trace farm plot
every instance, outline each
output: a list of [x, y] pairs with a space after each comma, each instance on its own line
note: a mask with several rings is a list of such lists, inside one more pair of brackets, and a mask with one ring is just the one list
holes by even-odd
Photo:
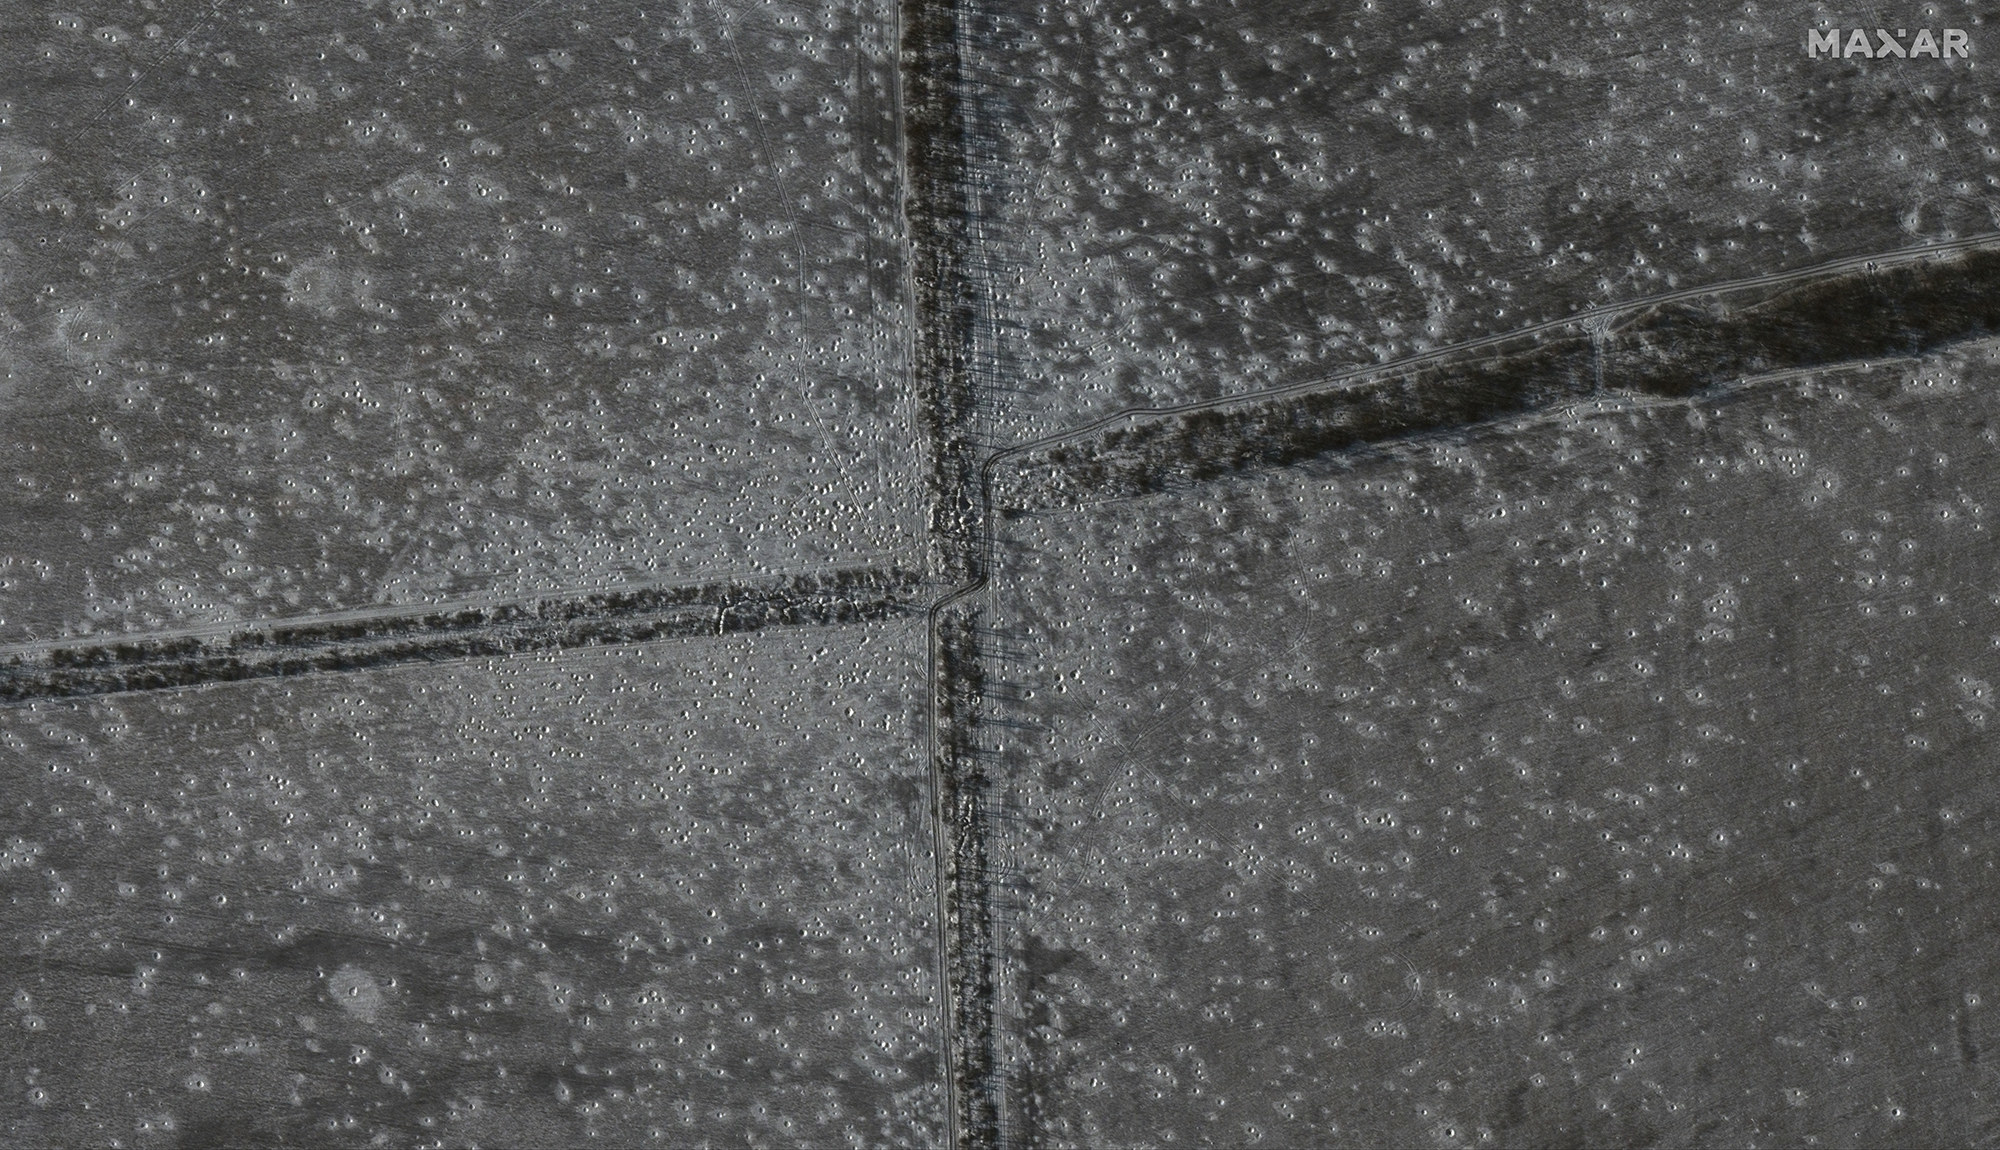
[[871, 565], [916, 555], [923, 510], [895, 498], [910, 432], [890, 12], [874, 7], [707, 5], [676, 14], [584, 0], [572, 3], [229, 7], [98, 4], [8, 22], [0, 34], [7, 103], [0, 105], [0, 446], [10, 478], [0, 496], [0, 643], [195, 626], [359, 608]]
[[2000, 795], [1988, 770], [2000, 659], [1996, 351], [1984, 343], [1926, 359], [1793, 375], [1694, 400], [1592, 402], [1495, 428], [1007, 520], [985, 624], [992, 636], [984, 733], [996, 786], [994, 916], [1010, 933], [996, 1012], [1007, 1028], [1008, 1121], [1021, 1145], [1303, 1145], [1961, 1141], [1994, 1128], [1980, 1055], [1996, 1038], [1990, 986], [2000, 970], [1977, 925], [1991, 917]]
[[898, 621], [56, 701], [0, 707], [0, 756], [9, 777], [0, 876], [9, 908], [0, 959], [8, 1010], [0, 1060], [14, 1070], [0, 1136], [16, 1145], [376, 1145], [438, 1140], [455, 1145], [939, 1145], [944, 1121], [932, 836], [915, 733], [923, 651], [920, 626]]
[[[988, 165], [995, 354], [1006, 358], [995, 426], [1024, 442], [1130, 406], [1154, 407], [1288, 384], [1609, 305], [1886, 250], [1995, 231], [1993, 114], [1983, 59], [1812, 59], [1807, 34], [1839, 23], [1840, 14], [1815, 3], [1491, 6], [1322, 3], [1253, 7], [1201, 0], [1152, 6], [1093, 0], [1072, 5], [984, 5], [975, 55], [999, 159]], [[1977, 13], [1934, 4], [1925, 19], [1981, 31]]]

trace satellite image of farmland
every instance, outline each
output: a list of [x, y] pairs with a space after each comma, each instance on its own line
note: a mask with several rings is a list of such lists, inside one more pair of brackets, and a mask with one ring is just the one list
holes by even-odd
[[906, 1147], [950, 1149], [2000, 1146], [2000, 6], [1729, 0], [675, 0], [0, 0], [0, 1147]]

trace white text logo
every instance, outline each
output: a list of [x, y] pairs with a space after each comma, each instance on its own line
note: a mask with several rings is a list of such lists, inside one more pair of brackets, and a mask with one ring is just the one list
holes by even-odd
[[1913, 37], [1904, 29], [1896, 29], [1893, 34], [1888, 29], [1850, 29], [1843, 35], [1841, 28], [1808, 32], [1807, 48], [1810, 58], [1936, 58], [1965, 57], [1969, 55], [1969, 36], [1964, 29], [1947, 28], [1935, 35], [1931, 29], [1919, 29]]

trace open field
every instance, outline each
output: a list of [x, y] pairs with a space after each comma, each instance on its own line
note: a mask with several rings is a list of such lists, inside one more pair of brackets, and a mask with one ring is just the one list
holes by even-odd
[[[1125, 406], [1158, 406], [1275, 386], [1638, 297], [1996, 229], [1993, 125], [1986, 59], [1880, 61], [1809, 59], [1806, 31], [1860, 18], [1816, 3], [1446, 5], [1316, 3], [1254, 7], [1199, 0], [1152, 5], [1090, 0], [1072, 5], [982, 4], [976, 48], [1001, 156], [989, 165], [996, 353], [1008, 359], [996, 422], [1009, 442], [1031, 439]], [[1982, 28], [1975, 5], [1934, 4], [1923, 20]]]
[[1014, 1145], [1954, 1144], [1992, 1136], [1996, 1113], [1981, 1054], [1994, 1041], [1988, 920], [1998, 802], [1986, 769], [2000, 610], [1997, 352], [1990, 342], [1919, 361], [1802, 373], [1695, 400], [1606, 399], [1460, 436], [1008, 520], [989, 601], [985, 742], [1008, 819], [995, 819], [995, 916], [1007, 932], [996, 1024], [1010, 1029], [1007, 1125]]
[[545, 593], [569, 587], [686, 582], [909, 560], [921, 555], [922, 511], [899, 496], [918, 469], [897, 452], [914, 432], [907, 362], [910, 316], [900, 235], [892, 14], [884, 8], [707, 6], [656, 12], [594, 2], [228, 6], [99, 3], [0, 22], [0, 440], [10, 475], [0, 490], [0, 643], [299, 616], [315, 611]]
[[0, 942], [8, 1009], [0, 1061], [12, 1069], [0, 1136], [13, 1145], [584, 1145], [937, 1145], [943, 1113], [933, 871], [922, 759], [913, 751], [922, 629], [906, 622], [720, 637], [0, 707], [0, 750], [9, 765], [0, 877], [10, 908]]

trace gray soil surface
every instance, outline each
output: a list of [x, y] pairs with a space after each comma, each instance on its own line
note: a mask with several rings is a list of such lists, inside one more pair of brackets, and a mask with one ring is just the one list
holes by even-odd
[[[1996, 1143], [1993, 734], [2000, 669], [2000, 174], [1988, 12], [1969, 2], [1867, 12], [1801, 2], [1577, 4], [701, 0], [92, 0], [79, 7], [0, 3], [0, 992], [0, 1144], [41, 1147], [512, 1146], [1170, 1147], [1990, 1145]], [[1826, 58], [1807, 49], [1834, 28], [1902, 55]], [[1953, 28], [1965, 55], [1911, 54]]]

